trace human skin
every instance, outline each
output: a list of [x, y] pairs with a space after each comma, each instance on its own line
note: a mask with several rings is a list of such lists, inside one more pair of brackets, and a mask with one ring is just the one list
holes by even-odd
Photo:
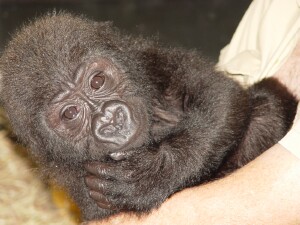
[[225, 178], [202, 186], [187, 189], [178, 193], [165, 202], [158, 210], [153, 211], [150, 215], [139, 217], [128, 214], [122, 214], [101, 222], [90, 223], [90, 225], [120, 224], [131, 225], [139, 224], [142, 225], [150, 225], [155, 224], [159, 225], [172, 224], [205, 224], [211, 225], [216, 224], [300, 224], [300, 215], [298, 210], [300, 207], [300, 184], [299, 180], [300, 174], [300, 160], [286, 150], [281, 145], [277, 144], [271, 148], [255, 160], [236, 172]]
[[[90, 222], [89, 225], [104, 225], [108, 224], [137, 225], [150, 225], [155, 224], [159, 225], [172, 224], [199, 224], [200, 221], [202, 225], [225, 224], [300, 224], [300, 215], [298, 210], [300, 207], [300, 159], [296, 157], [279, 144], [276, 144], [260, 156], [241, 169], [222, 179], [203, 185], [184, 190], [174, 195], [161, 205], [159, 209], [151, 211], [151, 214], [139, 217], [135, 215], [127, 213], [120, 214], [100, 222]], [[291, 55], [281, 68], [274, 76], [279, 80], [300, 100], [300, 78], [298, 75], [300, 71], [300, 42], [298, 44]], [[300, 106], [294, 123], [299, 123]]]

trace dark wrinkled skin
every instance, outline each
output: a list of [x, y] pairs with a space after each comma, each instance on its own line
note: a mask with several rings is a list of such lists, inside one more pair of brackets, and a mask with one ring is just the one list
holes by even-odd
[[214, 67], [197, 52], [161, 47], [155, 42], [122, 34], [109, 23], [100, 23], [63, 13], [43, 17], [27, 25], [15, 34], [4, 52], [0, 62], [1, 78], [1, 100], [19, 140], [26, 145], [40, 166], [42, 173], [51, 177], [68, 190], [81, 209], [84, 220], [100, 219], [121, 211], [148, 212], [153, 208], [158, 206], [168, 197], [179, 190], [223, 176], [244, 165], [278, 141], [288, 130], [295, 114], [296, 100], [275, 80], [267, 79], [245, 90], [232, 80], [214, 71]]

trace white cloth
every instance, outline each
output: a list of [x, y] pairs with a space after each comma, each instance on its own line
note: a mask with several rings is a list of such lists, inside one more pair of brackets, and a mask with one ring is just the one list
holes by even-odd
[[[300, 0], [254, 0], [246, 12], [237, 29], [231, 41], [221, 52], [217, 69], [226, 73], [236, 79], [245, 86], [250, 85], [264, 78], [274, 75], [285, 62], [294, 49], [299, 39], [300, 17]], [[279, 143], [300, 159], [300, 121], [299, 119], [288, 133]]]
[[249, 85], [259, 80], [273, 75], [284, 63], [296, 45], [298, 40], [300, 24], [300, 0], [254, 0], [246, 12], [237, 29], [230, 43], [221, 52], [217, 69], [228, 73], [244, 85]]

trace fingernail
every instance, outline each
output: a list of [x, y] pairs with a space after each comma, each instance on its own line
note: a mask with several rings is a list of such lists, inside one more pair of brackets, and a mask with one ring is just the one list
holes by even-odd
[[125, 159], [126, 155], [126, 153], [124, 152], [113, 152], [115, 153], [111, 153], [110, 156], [113, 160], [117, 161], [121, 161], [121, 160]]

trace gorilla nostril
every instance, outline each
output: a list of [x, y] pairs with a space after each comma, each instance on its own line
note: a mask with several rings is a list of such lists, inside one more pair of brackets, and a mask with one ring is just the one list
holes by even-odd
[[110, 101], [104, 103], [101, 112], [94, 114], [92, 121], [92, 131], [96, 139], [100, 143], [112, 143], [117, 145], [122, 146], [127, 143], [132, 136], [136, 133], [137, 127], [135, 123], [131, 114], [130, 108], [123, 102], [119, 101]]
[[101, 122], [105, 123], [109, 123], [111, 120], [113, 116], [113, 114], [109, 115], [102, 115], [100, 118]]

